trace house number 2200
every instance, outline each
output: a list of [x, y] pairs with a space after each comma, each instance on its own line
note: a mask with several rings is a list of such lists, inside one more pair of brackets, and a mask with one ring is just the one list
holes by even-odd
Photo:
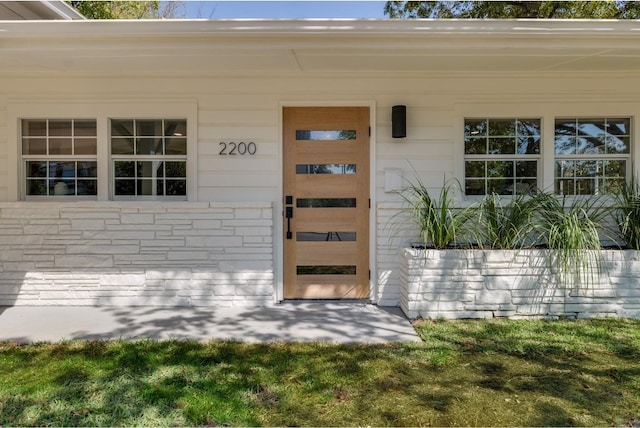
[[242, 142], [237, 143], [233, 142], [226, 143], [224, 142], [220, 142], [219, 145], [221, 148], [218, 155], [255, 155], [257, 150], [257, 145], [253, 142], [246, 143]]

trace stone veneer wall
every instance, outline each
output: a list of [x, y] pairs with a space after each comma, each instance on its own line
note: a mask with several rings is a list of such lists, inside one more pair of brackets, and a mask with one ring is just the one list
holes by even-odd
[[16, 203], [0, 203], [0, 305], [104, 305], [185, 306], [263, 306], [275, 303], [273, 233], [273, 208], [271, 204], [210, 203], [188, 202], [79, 202], [39, 203], [20, 202]]
[[557, 277], [550, 266], [548, 250], [428, 250], [403, 249], [401, 256], [401, 308], [409, 318], [480, 318], [503, 317], [517, 318], [530, 317], [599, 317], [614, 316], [640, 318], [640, 252], [632, 250], [602, 250], [601, 268], [591, 274], [591, 279], [586, 283], [573, 287], [562, 287], [557, 284]]

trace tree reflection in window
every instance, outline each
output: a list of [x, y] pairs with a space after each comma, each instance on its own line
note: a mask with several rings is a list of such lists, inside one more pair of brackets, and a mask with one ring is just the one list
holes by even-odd
[[465, 180], [465, 195], [484, 195], [493, 192], [504, 195], [511, 195], [528, 193], [537, 187], [538, 163], [541, 141], [541, 119], [499, 118], [469, 118], [464, 120]]
[[566, 195], [599, 194], [615, 194], [625, 182], [628, 172], [627, 164], [630, 160], [630, 118], [560, 118], [555, 120], [555, 126], [554, 149], [556, 157], [555, 174], [555, 193]]
[[296, 130], [296, 141], [325, 141], [348, 140], [355, 140], [357, 135], [356, 130]]

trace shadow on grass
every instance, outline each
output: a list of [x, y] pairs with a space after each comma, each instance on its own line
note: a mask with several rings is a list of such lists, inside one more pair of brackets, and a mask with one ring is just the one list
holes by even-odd
[[[57, 426], [156, 425], [379, 426], [434, 425], [461, 426], [586, 426], [619, 425], [640, 416], [640, 371], [637, 333], [639, 324], [602, 323], [595, 321], [593, 326], [577, 323], [570, 326], [539, 323], [519, 328], [499, 323], [436, 323], [419, 327], [426, 339], [425, 344], [349, 345], [293, 343], [252, 344], [232, 342], [149, 341], [75, 342], [22, 346], [0, 343], [0, 425], [52, 425]], [[628, 336], [622, 347], [611, 343]]]
[[[538, 426], [592, 425], [594, 420], [610, 424], [620, 424], [638, 417], [640, 410], [640, 344], [640, 321], [602, 319], [598, 320], [557, 322], [549, 321], [507, 321], [427, 323], [417, 328], [432, 346], [442, 346], [476, 358], [475, 368], [480, 376], [474, 383], [481, 389], [503, 394], [507, 402], [520, 401], [516, 397], [536, 396], [537, 401], [526, 424]], [[624, 404], [631, 397], [631, 404]]]

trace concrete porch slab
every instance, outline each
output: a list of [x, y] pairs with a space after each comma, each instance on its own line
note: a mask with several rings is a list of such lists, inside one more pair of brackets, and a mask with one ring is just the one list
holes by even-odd
[[23, 343], [69, 340], [151, 339], [164, 340], [170, 339], [203, 341], [214, 340], [234, 340], [246, 342], [317, 341], [336, 343], [379, 343], [420, 341], [409, 321], [398, 308], [380, 307], [366, 303], [289, 302], [269, 307], [235, 308], [143, 307], [19, 306], [0, 308], [0, 341], [13, 341]]

